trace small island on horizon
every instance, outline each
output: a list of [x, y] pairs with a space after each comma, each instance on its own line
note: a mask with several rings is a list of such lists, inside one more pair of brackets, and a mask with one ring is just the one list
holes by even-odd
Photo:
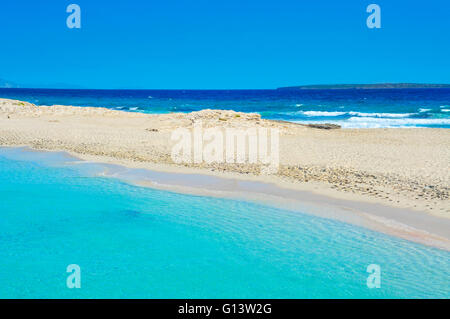
[[276, 88], [279, 90], [316, 89], [405, 89], [428, 88], [450, 88], [450, 84], [432, 84], [410, 83], [379, 83], [377, 84], [340, 84], [318, 85], [310, 85], [296, 86], [284, 87]]

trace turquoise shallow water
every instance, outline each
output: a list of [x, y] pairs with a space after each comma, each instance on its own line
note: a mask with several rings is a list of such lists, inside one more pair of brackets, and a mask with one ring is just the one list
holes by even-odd
[[[416, 244], [343, 223], [304, 214], [241, 201], [185, 195], [134, 186], [116, 179], [95, 177], [98, 168], [94, 165], [80, 165], [60, 154], [27, 152], [15, 149], [0, 149], [0, 298], [292, 298], [450, 298], [450, 253]], [[81, 268], [81, 289], [66, 288], [66, 266], [77, 263]], [[369, 289], [366, 285], [367, 274], [366, 269], [369, 264], [379, 264], [381, 268], [381, 289]]]

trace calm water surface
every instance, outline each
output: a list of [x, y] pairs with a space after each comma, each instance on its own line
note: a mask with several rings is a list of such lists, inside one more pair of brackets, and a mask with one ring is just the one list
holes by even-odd
[[[450, 253], [423, 246], [339, 222], [242, 201], [184, 195], [134, 186], [116, 179], [96, 177], [98, 170], [96, 166], [76, 164], [74, 160], [57, 153], [41, 153], [2, 148], [0, 152], [0, 298], [276, 298], [450, 298]], [[77, 263], [81, 268], [81, 289], [67, 289], [66, 284], [66, 266]], [[366, 267], [371, 264], [381, 265], [381, 289], [369, 289], [366, 285], [367, 276]]]

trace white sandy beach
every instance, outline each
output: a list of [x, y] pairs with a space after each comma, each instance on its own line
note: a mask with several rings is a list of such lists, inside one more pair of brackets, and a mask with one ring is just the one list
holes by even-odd
[[[369, 214], [374, 221], [385, 219], [396, 220], [417, 229], [422, 222], [427, 233], [434, 229], [427, 222], [438, 225], [440, 220], [443, 224], [436, 233], [439, 237], [450, 239], [450, 230], [447, 226], [450, 219], [450, 131], [446, 129], [420, 128], [402, 129], [323, 129], [282, 122], [263, 120], [256, 114], [237, 113], [232, 111], [215, 111], [207, 110], [186, 114], [178, 113], [155, 115], [117, 111], [101, 108], [61, 106], [37, 106], [24, 102], [0, 99], [0, 146], [28, 146], [38, 150], [58, 150], [68, 152], [82, 159], [160, 171], [218, 176], [240, 181], [255, 181], [272, 184], [287, 191], [295, 191], [317, 197], [315, 202], [327, 201], [330, 206], [352, 206], [347, 203], [356, 203], [352, 209]], [[280, 132], [280, 167], [277, 173], [272, 175], [261, 174], [261, 164], [175, 164], [170, 155], [174, 143], [171, 139], [172, 130], [182, 127], [190, 129], [200, 119], [204, 127], [233, 127], [238, 128], [259, 127], [278, 128]], [[383, 214], [383, 207], [388, 207], [389, 213]], [[363, 212], [371, 204], [371, 212]], [[296, 198], [295, 192], [286, 197]], [[404, 216], [409, 210], [411, 217]]]

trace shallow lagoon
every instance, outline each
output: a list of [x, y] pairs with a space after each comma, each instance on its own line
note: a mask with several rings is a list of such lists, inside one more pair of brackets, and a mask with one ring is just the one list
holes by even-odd
[[[1, 148], [0, 156], [0, 298], [365, 298], [450, 298], [450, 252], [427, 247], [336, 221], [244, 201], [187, 195], [135, 186], [116, 179], [95, 176], [99, 173], [96, 165], [79, 165], [71, 158], [59, 153], [45, 153]], [[70, 264], [78, 264], [81, 268], [81, 289], [68, 289], [66, 267]], [[369, 274], [365, 271], [370, 264], [378, 264], [381, 268], [381, 289], [369, 289], [365, 283]]]

